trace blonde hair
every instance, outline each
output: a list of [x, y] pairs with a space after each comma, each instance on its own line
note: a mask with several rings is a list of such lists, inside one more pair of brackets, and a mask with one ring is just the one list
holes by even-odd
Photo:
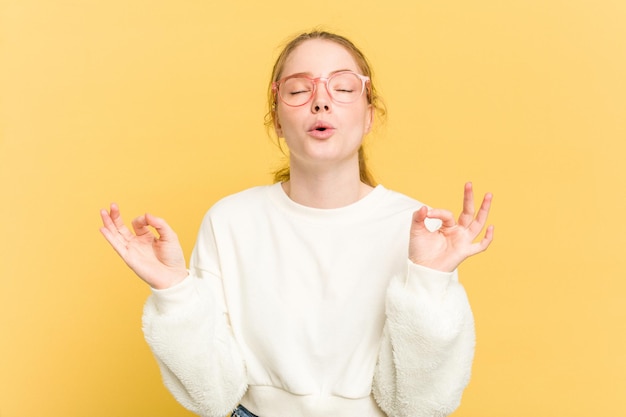
[[[303, 33], [297, 36], [287, 43], [279, 55], [274, 65], [270, 83], [268, 90], [268, 112], [265, 117], [265, 125], [269, 132], [276, 124], [276, 119], [277, 97], [271, 86], [273, 82], [277, 81], [281, 78], [283, 69], [286, 61], [289, 56], [298, 46], [306, 41], [315, 39], [331, 41], [344, 47], [352, 56], [363, 75], [370, 77], [369, 84], [367, 90], [367, 100], [379, 117], [384, 118], [386, 114], [386, 109], [372, 81], [372, 71], [368, 61], [362, 52], [348, 39], [340, 35], [324, 31], [315, 30], [310, 32]], [[359, 163], [359, 171], [361, 181], [371, 186], [377, 185], [367, 166], [363, 147], [362, 144], [358, 151]], [[290, 176], [290, 169], [288, 165], [279, 169], [274, 172], [274, 182], [281, 182], [289, 180]]]

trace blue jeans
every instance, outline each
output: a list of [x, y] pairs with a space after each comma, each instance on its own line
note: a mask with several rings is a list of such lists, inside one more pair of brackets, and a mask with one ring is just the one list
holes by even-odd
[[241, 405], [239, 405], [233, 412], [230, 417], [259, 417], [254, 414]]

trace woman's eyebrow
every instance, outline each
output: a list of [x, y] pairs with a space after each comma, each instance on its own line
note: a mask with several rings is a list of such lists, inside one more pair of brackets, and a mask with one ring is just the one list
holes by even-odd
[[[281, 78], [284, 78], [298, 76], [305, 76], [311, 78], [315, 78], [311, 72], [297, 72], [299, 73], [294, 73], [284, 77]], [[337, 73], [344, 72], [355, 72], [354, 70], [350, 69], [340, 69], [338, 70], [330, 71], [329, 76], [331, 76]]]

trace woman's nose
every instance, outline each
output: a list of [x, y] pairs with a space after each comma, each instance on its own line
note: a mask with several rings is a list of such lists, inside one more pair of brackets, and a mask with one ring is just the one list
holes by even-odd
[[326, 86], [325, 83], [319, 83], [314, 93], [313, 98], [311, 104], [311, 109], [313, 113], [318, 113], [324, 111], [326, 112], [331, 111], [331, 99]]
[[330, 107], [328, 104], [322, 103], [314, 103], [312, 109], [313, 112], [316, 113], [323, 111], [327, 111], [326, 112], [330, 111]]

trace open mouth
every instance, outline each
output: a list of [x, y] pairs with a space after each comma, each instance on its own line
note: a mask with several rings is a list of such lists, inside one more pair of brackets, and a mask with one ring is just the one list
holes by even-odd
[[310, 127], [309, 134], [316, 138], [321, 139], [326, 139], [333, 135], [335, 130], [334, 126], [326, 122], [322, 121], [317, 121]]
[[315, 131], [322, 132], [332, 129], [333, 129], [333, 126], [325, 122], [321, 121], [318, 122], [317, 122], [312, 126], [311, 127], [311, 131]]

